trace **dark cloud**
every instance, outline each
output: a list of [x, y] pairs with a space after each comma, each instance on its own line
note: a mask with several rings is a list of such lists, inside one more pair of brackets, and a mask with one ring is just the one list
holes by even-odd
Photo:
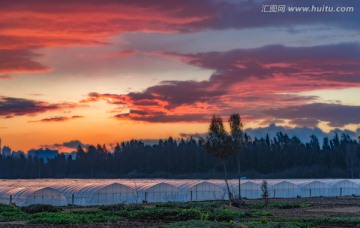
[[187, 104], [193, 104], [195, 101], [200, 102], [207, 102], [213, 98], [215, 98], [226, 93], [226, 91], [216, 90], [209, 90], [210, 83], [206, 81], [199, 82], [195, 81], [164, 81], [159, 85], [153, 86], [148, 88], [144, 91], [139, 93], [130, 93], [126, 96], [136, 104], [140, 104], [145, 101], [147, 102], [151, 101], [153, 102], [157, 100], [162, 101], [168, 103], [164, 106], [169, 109], [182, 105]]
[[68, 103], [54, 104], [47, 103], [47, 102], [31, 100], [27, 99], [20, 98], [6, 97], [1, 97], [0, 95], [0, 116], [4, 116], [6, 118], [11, 118], [15, 116], [30, 115], [34, 115], [45, 112], [71, 108], [75, 108], [77, 106], [76, 105]]
[[136, 121], [142, 121], [155, 123], [170, 122], [203, 122], [208, 120], [208, 116], [203, 114], [167, 114], [162, 112], [140, 111], [133, 110], [129, 113], [123, 114], [118, 114], [114, 116], [117, 119], [128, 119]]
[[89, 145], [87, 144], [82, 143], [80, 140], [70, 140], [72, 141], [65, 142], [61, 144], [55, 144], [55, 146], [62, 146], [75, 149], [80, 145], [83, 147], [85, 147]]
[[190, 137], [194, 139], [198, 139], [202, 138], [205, 139], [206, 137], [206, 133], [201, 133], [203, 134], [199, 133], [180, 133], [179, 136], [180, 138], [184, 138], [186, 139], [190, 138]]
[[163, 53], [163, 55], [176, 57], [185, 62], [202, 68], [215, 70], [215, 73], [211, 76], [210, 80], [213, 84], [217, 83], [225, 87], [230, 85], [235, 82], [243, 81], [250, 78], [256, 78], [260, 79], [273, 78], [280, 76], [296, 79], [296, 78], [309, 79], [309, 83], [295, 84], [293, 90], [296, 86], [312, 88], [323, 84], [324, 87], [344, 83], [353, 83], [359, 85], [360, 81], [360, 45], [357, 43], [343, 43], [341, 44], [307, 47], [288, 47], [281, 45], [272, 45], [258, 48], [248, 49], [238, 49], [225, 52], [210, 52], [187, 55], [174, 53]]
[[295, 121], [298, 119], [309, 119], [313, 121], [319, 120], [329, 122], [329, 125], [335, 127], [341, 127], [348, 124], [360, 124], [360, 106], [353, 106], [337, 104], [315, 103], [311, 104], [307, 104], [296, 106], [284, 107], [276, 109], [269, 109], [264, 112], [276, 118], [289, 119], [295, 119]]
[[302, 126], [307, 127], [316, 127], [319, 123], [320, 121], [318, 119], [310, 118], [298, 118], [290, 120], [289, 124], [295, 124], [293, 125], [304, 127]]
[[75, 119], [83, 118], [85, 116], [73, 116], [69, 117], [59, 116], [58, 117], [54, 117], [46, 118], [36, 121], [28, 121], [31, 122], [63, 122]]
[[89, 146], [89, 144], [86, 144], [82, 142], [79, 140], [71, 140], [71, 141], [60, 143], [49, 145], [43, 145], [40, 147], [52, 148], [50, 149], [67, 150], [71, 150], [75, 151], [80, 144], [83, 148]]

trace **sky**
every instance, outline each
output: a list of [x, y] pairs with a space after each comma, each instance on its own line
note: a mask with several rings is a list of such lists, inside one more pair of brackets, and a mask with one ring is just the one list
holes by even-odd
[[[32, 148], [48, 147], [70, 152], [76, 144], [105, 144], [110, 146], [125, 140], [136, 139], [151, 140], [170, 137], [177, 138], [187, 135], [206, 134], [212, 114], [219, 114], [226, 120], [231, 113], [239, 113], [246, 128], [252, 132], [265, 133], [277, 129], [288, 130], [300, 134], [318, 132], [321, 136], [338, 130], [351, 133], [355, 138], [360, 132], [360, 2], [356, 0], [277, 1], [245, 0], [140, 0], [132, 1], [102, 0], [47, 1], [43, 0], [25, 1], [0, 0], [0, 139], [14, 150], [28, 150]], [[288, 7], [308, 7], [312, 6], [353, 7], [353, 12], [289, 12]], [[261, 12], [264, 6], [285, 5], [286, 12]]]

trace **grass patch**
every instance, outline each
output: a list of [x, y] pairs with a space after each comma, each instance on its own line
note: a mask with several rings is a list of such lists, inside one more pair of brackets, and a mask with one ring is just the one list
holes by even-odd
[[104, 213], [54, 213], [44, 212], [42, 213], [35, 214], [29, 219], [28, 223], [31, 224], [78, 224], [97, 223], [114, 222], [121, 221], [124, 219], [120, 217], [112, 214], [103, 212]]
[[58, 212], [62, 211], [62, 208], [53, 206], [52, 205], [36, 204], [35, 205], [25, 206], [27, 207], [23, 207], [20, 209], [26, 213], [31, 214], [32, 214], [44, 212]]
[[[338, 226], [343, 226], [354, 227], [360, 224], [360, 217], [322, 218], [285, 218], [273, 217], [270, 212], [259, 209], [254, 209], [246, 212], [229, 207], [223, 202], [190, 202], [188, 203], [173, 203], [138, 205], [114, 205], [89, 208], [76, 207], [66, 208], [62, 211], [57, 207], [49, 207], [41, 205], [35, 205], [31, 207], [21, 208], [11, 205], [0, 205], [0, 222], [20, 221], [24, 221], [30, 224], [96, 224], [116, 222], [127, 220], [141, 222], [148, 221], [171, 222], [163, 227], [295, 227]], [[308, 207], [308, 204], [278, 203], [273, 203], [269, 207], [283, 209]], [[260, 204], [256, 204], [255, 207], [260, 207]]]
[[272, 216], [272, 213], [268, 212], [269, 211], [256, 210], [254, 211], [250, 214], [261, 216]]
[[28, 219], [28, 215], [21, 211], [20, 208], [17, 207], [13, 205], [8, 205], [0, 204], [0, 222], [19, 221], [25, 220]]
[[[286, 209], [304, 208], [310, 207], [312, 206], [311, 204], [303, 203], [292, 203], [282, 202], [280, 203], [270, 203], [268, 206], [268, 208]], [[265, 208], [265, 207], [264, 203], [255, 203], [250, 205], [250, 208], [257, 209], [261, 209]]]

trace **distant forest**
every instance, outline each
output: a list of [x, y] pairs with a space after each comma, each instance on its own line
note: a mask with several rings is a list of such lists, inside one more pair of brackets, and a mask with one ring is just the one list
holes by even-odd
[[[34, 158], [24, 158], [0, 157], [0, 178], [141, 178], [223, 178], [223, 167], [214, 157], [207, 153], [204, 140], [184, 139], [177, 141], [170, 138], [166, 140], [160, 140], [156, 145], [147, 145], [140, 141], [133, 140], [116, 145], [113, 152], [109, 153], [105, 146], [90, 146], [86, 148], [78, 147], [76, 160], [72, 160], [70, 155], [68, 159], [62, 154], [47, 162]], [[244, 133], [244, 145], [240, 153], [241, 169], [241, 175], [251, 178], [360, 178], [360, 140], [354, 140], [344, 134], [340, 136], [336, 134], [332, 139], [324, 138], [321, 144], [316, 136], [311, 136], [309, 143], [303, 143], [296, 137], [290, 137], [286, 134], [280, 132], [273, 138], [251, 138]], [[237, 171], [236, 158], [227, 160], [228, 176], [236, 179]]]

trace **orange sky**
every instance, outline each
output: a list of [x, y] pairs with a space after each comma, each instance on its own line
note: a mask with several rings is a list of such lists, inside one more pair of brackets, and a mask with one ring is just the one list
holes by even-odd
[[[206, 133], [211, 114], [220, 114], [226, 119], [231, 113], [240, 113], [247, 128], [264, 127], [271, 123], [294, 128], [319, 128], [326, 133], [336, 128], [347, 129], [358, 135], [360, 127], [360, 97], [355, 95], [360, 93], [360, 36], [358, 12], [343, 14], [299, 15], [288, 13], [273, 15], [261, 13], [261, 2], [255, 1], [162, 1], [74, 1], [63, 3], [43, 1], [5, 1], [0, 1], [0, 136], [5, 144], [16, 150], [26, 150], [46, 146], [70, 152], [73, 148], [61, 146], [64, 142], [78, 140], [85, 144], [110, 144], [134, 138], [141, 139], [177, 138], [184, 134]], [[346, 5], [359, 6], [359, 2], [351, 0]]]

